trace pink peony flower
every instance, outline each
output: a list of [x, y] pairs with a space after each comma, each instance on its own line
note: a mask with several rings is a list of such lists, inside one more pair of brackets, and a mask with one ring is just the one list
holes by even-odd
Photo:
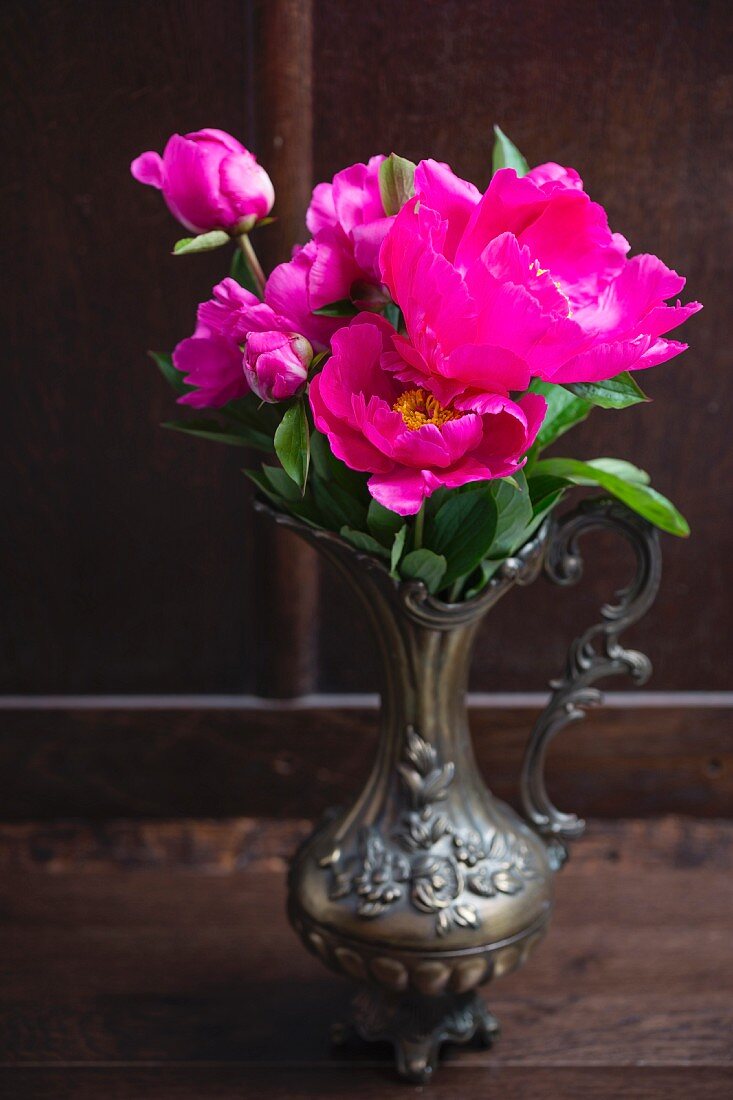
[[428, 385], [442, 402], [460, 396], [525, 389], [533, 375], [555, 383], [603, 380], [625, 371], [650, 367], [678, 355], [686, 346], [663, 336], [702, 307], [697, 303], [669, 306], [665, 300], [679, 293], [686, 281], [650, 254], [626, 260], [629, 245], [622, 236], [610, 232], [604, 209], [587, 197], [578, 174], [555, 164], [542, 165], [520, 179], [512, 168], [496, 172], [484, 196], [442, 164], [423, 160], [415, 172], [416, 196], [399, 213], [381, 249], [381, 276], [403, 312], [408, 338], [395, 339], [407, 367], [398, 366], [400, 380]]
[[[284, 333], [297, 336], [297, 325], [292, 317], [283, 316], [231, 278], [226, 278], [213, 289], [213, 298], [199, 305], [197, 313], [197, 325], [193, 336], [180, 342], [173, 352], [173, 365], [186, 374], [186, 381], [198, 389], [179, 398], [179, 402], [199, 408], [219, 407], [249, 392], [249, 386], [245, 372], [242, 348], [249, 333]], [[319, 324], [322, 318], [311, 318], [311, 324], [306, 326], [311, 334], [325, 335]]]
[[524, 456], [534, 440], [547, 408], [543, 397], [529, 393], [516, 403], [503, 393], [484, 394], [477, 401], [464, 400], [461, 406], [440, 401], [426, 389], [399, 382], [400, 372], [394, 345], [394, 329], [382, 318], [364, 312], [333, 336], [332, 355], [310, 384], [309, 395], [316, 427], [328, 437], [333, 454], [351, 468], [372, 473], [368, 486], [373, 497], [386, 507], [402, 515], [417, 514], [424, 500], [440, 486], [455, 487], [469, 482], [511, 475], [524, 464]]
[[205, 129], [182, 136], [175, 134], [169, 138], [162, 157], [154, 151], [144, 153], [131, 163], [131, 172], [136, 180], [160, 189], [171, 212], [187, 228], [197, 234], [218, 228], [228, 230], [247, 228], [269, 213], [274, 203], [274, 190], [270, 178], [251, 153], [227, 132], [214, 129]]
[[379, 167], [385, 157], [375, 156], [366, 164], [356, 164], [336, 174], [331, 183], [317, 184], [305, 219], [313, 238], [305, 245], [295, 250], [292, 260], [276, 268], [268, 279], [266, 298], [277, 310], [298, 320], [297, 328], [311, 338], [307, 328], [319, 321], [325, 344], [336, 330], [349, 322], [350, 318], [313, 318], [313, 312], [343, 300], [367, 300], [380, 290], [382, 282], [379, 264], [380, 248], [394, 218], [385, 216], [379, 189]]
[[252, 331], [245, 336], [244, 371], [250, 387], [261, 400], [272, 403], [292, 398], [302, 390], [307, 379], [308, 370], [313, 357], [313, 350], [309, 342], [300, 334], [274, 331], [260, 332]]

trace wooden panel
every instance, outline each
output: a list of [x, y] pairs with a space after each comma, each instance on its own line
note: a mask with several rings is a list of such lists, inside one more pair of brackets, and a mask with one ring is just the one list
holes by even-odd
[[[205, 816], [219, 818], [234, 815], [313, 818], [356, 793], [375, 758], [377, 720], [375, 710], [297, 707], [237, 710], [60, 710], [3, 712], [0, 733], [0, 820], [28, 819]], [[680, 813], [723, 817], [733, 815], [733, 724], [730, 708], [603, 709], [561, 735], [550, 752], [549, 784], [560, 808], [607, 817]], [[476, 708], [470, 714], [478, 761], [494, 793], [515, 803], [522, 752], [537, 710]]]
[[247, 116], [249, 51], [245, 2], [218, 0], [215, 14], [204, 0], [137, 2], [11, 0], [1, 6], [5, 199], [15, 211], [3, 227], [3, 269], [13, 273], [4, 290], [5, 384], [17, 400], [13, 417], [6, 418], [2, 443], [13, 476], [3, 478], [5, 529], [1, 600], [3, 609], [0, 689], [21, 691], [168, 688], [250, 687], [256, 631], [243, 625], [251, 591], [251, 518], [237, 454], [160, 430], [159, 421], [176, 416], [170, 391], [147, 359], [146, 347], [166, 349], [193, 330], [195, 309], [223, 270], [218, 254], [175, 260], [165, 254], [181, 232], [157, 194], [131, 180], [128, 162], [142, 150], [161, 147], [169, 133], [213, 124], [243, 134]]
[[[13, 1097], [23, 1100], [95, 1100], [133, 1100], [154, 1096], [156, 1100], [286, 1100], [345, 1100], [398, 1100], [421, 1093], [401, 1083], [396, 1085], [387, 1066], [365, 1066], [362, 1071], [336, 1064], [315, 1067], [235, 1066], [136, 1067], [47, 1069], [0, 1069]], [[537, 1100], [538, 1095], [558, 1100], [618, 1100], [619, 1095], [628, 1100], [691, 1100], [720, 1100], [733, 1086], [733, 1069], [677, 1066], [670, 1070], [647, 1067], [519, 1067], [511, 1066], [463, 1067], [456, 1062], [443, 1068], [429, 1088], [429, 1100], [483, 1100], [487, 1095], [509, 1096], [514, 1100]]]
[[[555, 5], [542, 0], [378, 0], [362, 6], [326, 0], [316, 6], [315, 165], [317, 178], [326, 178], [341, 166], [392, 149], [414, 159], [433, 155], [482, 187], [489, 181], [491, 126], [498, 121], [534, 163], [550, 159], [577, 166], [593, 196], [606, 205], [613, 226], [627, 236], [636, 252], [653, 251], [688, 276], [689, 297], [702, 300], [707, 308], [685, 328], [693, 348], [683, 358], [643, 377], [655, 404], [616, 414], [600, 412], [559, 445], [559, 453], [621, 455], [652, 471], [654, 483], [687, 513], [694, 532], [690, 543], [665, 538], [665, 574], [658, 604], [636, 636], [655, 662], [656, 689], [727, 689], [733, 681], [732, 615], [729, 566], [733, 536], [733, 451], [730, 446], [733, 394], [729, 385], [729, 304], [733, 291], [733, 223], [730, 218], [730, 165], [733, 154], [733, 101], [730, 58], [733, 52], [733, 10], [727, 0], [618, 1], [611, 4], [572, 0]], [[539, 690], [553, 671], [567, 641], [573, 596], [538, 588], [510, 595], [487, 622], [475, 669], [475, 688], [483, 690]], [[323, 684], [365, 690], [373, 683], [372, 645], [349, 599], [332, 580], [334, 595], [325, 605]], [[591, 586], [597, 602], [609, 593], [597, 579]], [[341, 640], [346, 633], [354, 652], [344, 658]]]
[[[399, 1097], [406, 1091], [392, 1076], [386, 1047], [355, 1043], [334, 1055], [327, 1040], [330, 1021], [344, 1009], [349, 990], [302, 949], [284, 921], [282, 864], [256, 863], [244, 871], [229, 865], [210, 875], [175, 865], [130, 872], [113, 857], [89, 874], [77, 865], [3, 873], [0, 916], [5, 958], [0, 992], [0, 1059], [11, 1096], [201, 1097], [267, 1096], [295, 1098], [316, 1096]], [[633, 1097], [724, 1095], [731, 1080], [733, 979], [730, 858], [733, 827], [722, 823], [692, 825], [671, 821], [610, 827], [597, 823], [559, 880], [556, 915], [548, 937], [523, 971], [487, 989], [488, 999], [504, 1028], [496, 1049], [451, 1051], [430, 1092], [440, 1098], [486, 1096], [493, 1087], [515, 1097], [536, 1097], [539, 1084], [554, 1098], [627, 1094]]]
[[[143, 356], [146, 346], [167, 348], [192, 329], [194, 307], [223, 271], [218, 254], [175, 261], [164, 255], [178, 230], [157, 196], [129, 179], [129, 159], [177, 130], [215, 123], [241, 135], [266, 157], [276, 139], [270, 108], [304, 70], [308, 42], [269, 13], [308, 8], [305, 0], [262, 4], [249, 0], [171, 2], [7, 0], [0, 12], [7, 200], [14, 212], [3, 228], [2, 262], [13, 274], [5, 293], [6, 378], [17, 409], [2, 438], [13, 476], [4, 483], [5, 543], [0, 691], [240, 691], [267, 685], [274, 661], [265, 634], [286, 641], [255, 596], [253, 577], [272, 561], [266, 549], [254, 573], [252, 519], [236, 453], [161, 432], [157, 423], [174, 412], [169, 393]], [[731, 13], [726, 0], [548, 4], [541, 0], [374, 0], [367, 5], [318, 0], [313, 36], [315, 178], [380, 149], [442, 157], [480, 184], [487, 181], [490, 125], [498, 119], [534, 161], [550, 157], [575, 164], [637, 250], [653, 249], [690, 276], [690, 293], [706, 302], [706, 311], [688, 326], [694, 351], [648, 380], [655, 404], [617, 417], [601, 412], [574, 437], [578, 453], [621, 453], [651, 468], [656, 484], [680, 502], [696, 533], [689, 545], [666, 539], [666, 576], [657, 609], [636, 636], [655, 660], [657, 688], [718, 689], [731, 685], [731, 606], [726, 583], [731, 539], [731, 389], [726, 383], [732, 244], [725, 192], [731, 155]], [[474, 683], [485, 690], [536, 690], [555, 669], [574, 621], [574, 595], [536, 589], [512, 595], [486, 623]], [[329, 577], [322, 602], [320, 687], [369, 691], [376, 684], [372, 643], [350, 597]], [[288, 600], [302, 620], [313, 594], [311, 571], [300, 585], [294, 570]], [[304, 178], [288, 170], [282, 196], [289, 226], [297, 213], [291, 188], [307, 191]], [[287, 142], [309, 137], [308, 110], [291, 113]], [[598, 600], [600, 569], [586, 591]], [[259, 24], [272, 52], [253, 40]], [[312, 670], [299, 663], [301, 685]]]

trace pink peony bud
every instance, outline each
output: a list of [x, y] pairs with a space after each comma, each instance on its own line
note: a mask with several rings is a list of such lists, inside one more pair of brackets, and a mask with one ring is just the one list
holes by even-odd
[[251, 153], [227, 132], [214, 129], [205, 129], [182, 136], [175, 134], [169, 138], [162, 157], [153, 151], [144, 153], [131, 163], [131, 172], [136, 180], [160, 189], [171, 212], [187, 228], [197, 234], [217, 229], [244, 231], [269, 214], [274, 202], [274, 190], [270, 178]]
[[305, 384], [313, 354], [312, 346], [302, 335], [292, 332], [267, 331], [263, 332], [252, 332], [246, 335], [243, 362], [245, 376], [253, 392], [265, 402], [273, 403], [291, 398], [301, 391]]

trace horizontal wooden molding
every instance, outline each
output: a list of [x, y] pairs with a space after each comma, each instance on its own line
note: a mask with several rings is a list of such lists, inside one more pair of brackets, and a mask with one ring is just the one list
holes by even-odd
[[[0, 821], [26, 821], [75, 817], [100, 821], [116, 818], [241, 817], [315, 818], [329, 806], [347, 801], [364, 781], [374, 759], [378, 726], [375, 697], [310, 696], [290, 702], [239, 697], [97, 696], [4, 698], [0, 718]], [[560, 734], [550, 750], [547, 781], [559, 808], [601, 817], [638, 817], [672, 813], [710, 817], [733, 817], [733, 700], [730, 694], [609, 693], [605, 705]], [[495, 795], [516, 804], [519, 771], [526, 740], [545, 697], [541, 695], [474, 695], [469, 698], [471, 725], [478, 763]]]

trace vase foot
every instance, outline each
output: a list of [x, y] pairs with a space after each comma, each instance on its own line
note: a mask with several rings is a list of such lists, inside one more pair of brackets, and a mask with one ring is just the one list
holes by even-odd
[[[500, 1033], [499, 1023], [476, 992], [429, 997], [415, 996], [391, 996], [370, 989], [361, 991], [353, 1000], [351, 1029], [365, 1041], [389, 1041], [394, 1048], [396, 1068], [400, 1076], [411, 1081], [424, 1084], [430, 1080], [436, 1068], [441, 1045], [445, 1042], [467, 1043], [474, 1039], [484, 1046], [491, 1046]], [[348, 1031], [338, 1024], [331, 1032], [335, 1041], [344, 1041]]]

